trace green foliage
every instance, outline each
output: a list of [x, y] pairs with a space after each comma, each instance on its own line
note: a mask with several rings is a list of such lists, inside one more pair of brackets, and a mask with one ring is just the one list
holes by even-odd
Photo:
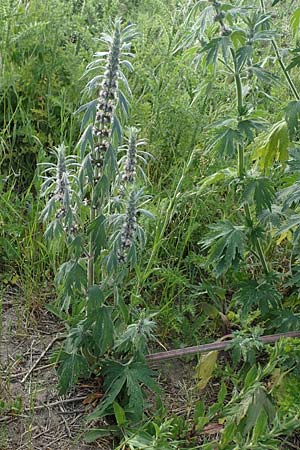
[[275, 161], [280, 161], [284, 166], [288, 158], [288, 154], [289, 138], [288, 129], [286, 121], [282, 120], [274, 125], [273, 126], [270, 131], [262, 142], [257, 141], [257, 146], [253, 155], [254, 160], [258, 161], [259, 167], [264, 171], [268, 171], [274, 162]]
[[223, 221], [219, 223], [211, 226], [211, 232], [203, 242], [203, 248], [209, 248], [208, 260], [208, 264], [215, 264], [215, 270], [217, 278], [228, 270], [232, 266], [236, 268], [241, 260], [243, 259], [246, 246], [246, 236], [244, 232], [244, 228], [235, 226], [230, 221]]
[[142, 418], [144, 407], [144, 396], [142, 386], [145, 385], [154, 392], [158, 392], [158, 386], [153, 380], [152, 373], [144, 362], [138, 361], [129, 361], [126, 365], [116, 361], [108, 360], [104, 364], [102, 371], [104, 378], [105, 376], [104, 386], [106, 394], [105, 398], [99, 407], [88, 417], [90, 420], [101, 417], [106, 414], [117, 398], [122, 392], [126, 399], [123, 403], [125, 403], [129, 415], [134, 421], [139, 420]]
[[242, 200], [248, 203], [254, 203], [257, 215], [261, 214], [263, 210], [267, 208], [270, 210], [274, 200], [275, 196], [274, 188], [270, 179], [266, 177], [262, 177], [258, 178], [246, 178], [245, 183]]
[[250, 280], [242, 283], [239, 289], [235, 294], [232, 300], [237, 303], [240, 307], [241, 313], [241, 317], [243, 320], [247, 318], [252, 308], [255, 307], [259, 309], [265, 318], [273, 307], [275, 309], [280, 307], [281, 298], [280, 294], [272, 282], [264, 281], [259, 282], [255, 280]]
[[242, 359], [244, 363], [248, 363], [252, 366], [255, 362], [257, 357], [257, 353], [263, 349], [263, 345], [260, 339], [263, 330], [259, 329], [253, 331], [252, 335], [247, 334], [238, 332], [235, 332], [233, 342], [231, 346], [232, 348], [232, 358], [235, 365], [239, 363]]

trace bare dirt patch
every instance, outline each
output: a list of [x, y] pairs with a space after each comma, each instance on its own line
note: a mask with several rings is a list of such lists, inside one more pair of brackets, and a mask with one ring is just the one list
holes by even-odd
[[0, 301], [1, 309], [0, 348], [0, 450], [91, 450], [96, 448], [111, 449], [111, 445], [107, 442], [99, 442], [93, 445], [86, 445], [83, 440], [83, 435], [90, 425], [85, 422], [84, 418], [91, 409], [91, 405], [84, 402], [93, 391], [93, 387], [86, 386], [80, 387], [72, 392], [67, 396], [59, 396], [57, 388], [57, 380], [54, 365], [49, 362], [49, 357], [54, 348], [59, 345], [59, 336], [62, 331], [61, 327], [47, 311], [39, 311], [38, 317], [28, 319], [20, 292], [11, 289], [5, 293]]

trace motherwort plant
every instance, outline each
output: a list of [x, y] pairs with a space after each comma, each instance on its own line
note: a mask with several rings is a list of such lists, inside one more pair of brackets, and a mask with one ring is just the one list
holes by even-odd
[[[221, 1], [210, 0], [206, 2], [196, 2], [187, 19], [192, 24], [190, 34], [177, 49], [192, 45], [197, 65], [202, 65], [208, 76], [215, 78], [216, 72], [227, 81], [229, 88], [236, 99], [236, 107], [234, 112], [228, 110], [226, 115], [212, 123], [206, 130], [211, 135], [206, 151], [221, 157], [229, 166], [209, 176], [201, 182], [200, 192], [223, 181], [226, 186], [235, 187], [235, 193], [238, 206], [235, 213], [210, 226], [210, 231], [202, 242], [203, 248], [207, 253], [207, 266], [212, 266], [217, 279], [243, 266], [247, 274], [239, 285], [239, 290], [232, 298], [241, 308], [241, 318], [246, 319], [254, 308], [264, 321], [270, 314], [282, 313], [282, 296], [277, 287], [281, 276], [270, 264], [270, 251], [274, 246], [274, 220], [280, 221], [280, 217], [274, 213], [275, 191], [275, 178], [282, 173], [288, 157], [288, 148], [290, 144], [289, 122], [298, 124], [298, 95], [280, 56], [276, 42], [277, 33], [273, 28], [273, 14], [268, 14], [263, 1], [257, 1], [250, 7], [241, 2], [238, 6], [233, 2], [225, 3]], [[277, 58], [288, 87], [297, 99], [289, 104], [294, 112], [270, 127], [260, 109], [261, 98], [273, 99], [271, 90], [278, 87], [281, 81], [280, 77], [272, 71], [272, 65]], [[275, 56], [271, 53], [275, 50]]]
[[[143, 336], [151, 337], [154, 324], [152, 320], [137, 319], [138, 327], [134, 327], [134, 318], [130, 307], [124, 300], [126, 293], [124, 288], [127, 272], [137, 263], [137, 248], [145, 242], [145, 233], [138, 219], [142, 215], [151, 217], [150, 213], [142, 207], [148, 200], [138, 183], [139, 173], [145, 178], [145, 174], [138, 163], [146, 163], [148, 152], [142, 152], [137, 148], [145, 142], [138, 139], [137, 128], [129, 128], [125, 146], [120, 146], [123, 136], [117, 111], [124, 121], [130, 105], [121, 87], [130, 95], [130, 91], [123, 67], [132, 71], [130, 45], [136, 34], [133, 24], [123, 28], [120, 20], [116, 20], [111, 34], [102, 34], [100, 41], [107, 46], [106, 51], [96, 52], [94, 61], [87, 66], [85, 76], [93, 75], [86, 85], [85, 94], [91, 94], [97, 89], [97, 98], [80, 107], [78, 112], [84, 112], [81, 137], [78, 145], [80, 156], [66, 156], [66, 148], [62, 145], [55, 150], [56, 163], [47, 163], [43, 175], [45, 179], [42, 187], [43, 195], [50, 197], [42, 214], [43, 220], [49, 222], [46, 234], [50, 239], [65, 238], [70, 258], [59, 269], [56, 280], [59, 291], [59, 298], [55, 306], [51, 305], [49, 309], [65, 319], [68, 332], [64, 348], [58, 357], [61, 391], [65, 391], [81, 377], [94, 373], [105, 376], [106, 398], [92, 417], [104, 414], [118, 401], [122, 401], [129, 414], [133, 415], [136, 395], [143, 406], [142, 384], [155, 388], [143, 356], [145, 348]], [[116, 342], [126, 342], [123, 353]], [[143, 342], [143, 349], [137, 348], [136, 342]], [[128, 330], [135, 330], [134, 339]]]

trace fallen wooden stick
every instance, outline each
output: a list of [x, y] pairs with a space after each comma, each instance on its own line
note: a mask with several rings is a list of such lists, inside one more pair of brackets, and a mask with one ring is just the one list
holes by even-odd
[[[217, 350], [228, 350], [230, 345], [234, 343], [234, 340], [222, 341], [224, 342], [219, 341], [207, 344], [189, 347], [162, 352], [146, 355], [146, 359], [149, 361], [154, 361], [165, 360], [199, 353], [203, 353], [212, 351]], [[277, 341], [281, 338], [295, 338], [300, 337], [300, 332], [289, 332], [271, 335], [263, 336], [259, 338], [263, 344], [273, 343]]]
[[44, 357], [50, 349], [56, 342], [65, 338], [65, 336], [63, 335], [59, 335], [55, 337], [52, 340], [31, 367], [22, 379], [21, 382], [23, 384], [35, 369], [38, 365], [39, 363]]

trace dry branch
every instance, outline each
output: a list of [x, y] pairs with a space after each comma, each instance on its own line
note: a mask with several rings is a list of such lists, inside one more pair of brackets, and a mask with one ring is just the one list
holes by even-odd
[[[234, 343], [234, 340], [228, 340], [223, 342], [219, 341], [207, 344], [189, 347], [151, 354], [147, 355], [146, 358], [149, 361], [155, 361], [164, 360], [181, 357], [189, 355], [193, 355], [199, 353], [203, 353], [212, 351], [217, 350], [229, 350], [230, 345]], [[300, 331], [295, 332], [289, 332], [271, 335], [262, 336], [260, 339], [263, 344], [273, 343], [277, 341], [281, 338], [295, 338], [300, 337]]]

